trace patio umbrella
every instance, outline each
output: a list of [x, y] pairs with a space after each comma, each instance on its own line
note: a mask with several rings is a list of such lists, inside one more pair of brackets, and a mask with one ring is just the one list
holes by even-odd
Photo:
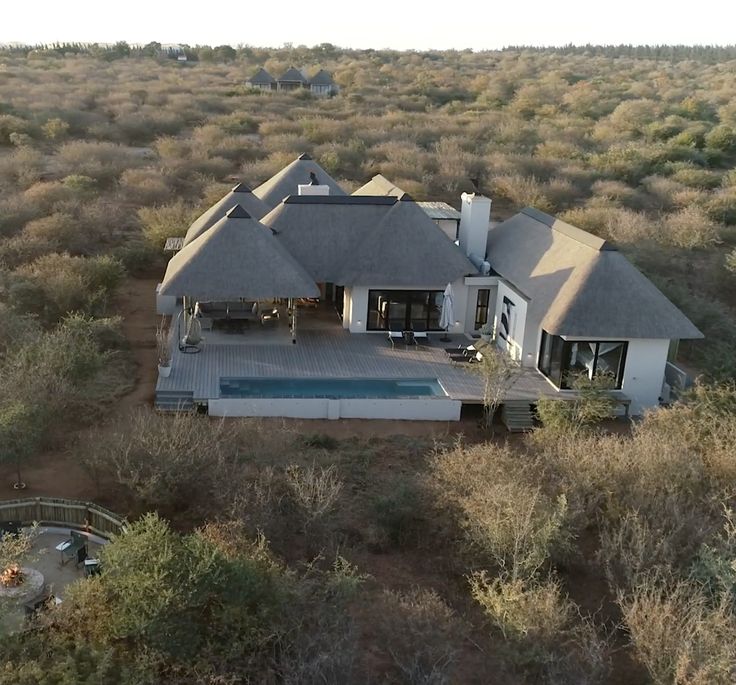
[[446, 330], [445, 336], [440, 339], [444, 342], [449, 342], [449, 337], [447, 335], [449, 328], [452, 324], [454, 319], [453, 298], [452, 284], [448, 283], [444, 291], [443, 301], [440, 319], [440, 327]]

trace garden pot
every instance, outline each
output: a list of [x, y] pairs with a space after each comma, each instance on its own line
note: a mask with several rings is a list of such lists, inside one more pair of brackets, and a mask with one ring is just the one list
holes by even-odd
[[159, 365], [158, 368], [159, 376], [164, 377], [169, 377], [171, 373], [171, 365], [164, 365], [166, 366]]

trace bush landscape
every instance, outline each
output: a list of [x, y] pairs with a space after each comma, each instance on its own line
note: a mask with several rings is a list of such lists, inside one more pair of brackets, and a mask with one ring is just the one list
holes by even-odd
[[[137, 50], [121, 43], [111, 48], [70, 45], [0, 50], [0, 371], [0, 441], [5, 461], [51, 465], [68, 449], [89, 482], [87, 496], [128, 517], [131, 526], [102, 551], [105, 573], [72, 586], [62, 606], [38, 618], [29, 632], [4, 635], [0, 644], [0, 684], [133, 683], [631, 683], [726, 684], [736, 680], [736, 318], [736, 80], [736, 50], [725, 48], [516, 48], [495, 52], [400, 52], [335, 48], [190, 48], [185, 65], [160, 55], [155, 45]], [[478, 430], [464, 437], [332, 437], [289, 422], [219, 421], [195, 414], [165, 416], [123, 400], [132, 391], [134, 361], [120, 303], [121, 289], [164, 269], [163, 239], [184, 233], [190, 222], [238, 180], [256, 186], [303, 152], [310, 154], [349, 191], [380, 172], [416, 198], [453, 202], [474, 177], [493, 199], [493, 220], [531, 204], [614, 242], [703, 330], [706, 340], [681, 345], [680, 356], [700, 382], [676, 404], [651, 412], [631, 427], [596, 422], [607, 413], [594, 389], [565, 411], [542, 405], [543, 426], [520, 438]], [[243, 84], [260, 64], [276, 75], [292, 64], [331, 71], [342, 94], [319, 100], [305, 92], [260, 94]]]

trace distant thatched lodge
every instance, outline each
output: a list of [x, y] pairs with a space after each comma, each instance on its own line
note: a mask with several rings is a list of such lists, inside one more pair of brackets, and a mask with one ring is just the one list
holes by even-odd
[[259, 68], [255, 74], [246, 81], [246, 86], [264, 91], [295, 91], [303, 88], [308, 89], [317, 96], [328, 96], [336, 94], [339, 89], [328, 72], [321, 68], [312, 78], [308, 78], [303, 71], [291, 67], [276, 80], [263, 68]]

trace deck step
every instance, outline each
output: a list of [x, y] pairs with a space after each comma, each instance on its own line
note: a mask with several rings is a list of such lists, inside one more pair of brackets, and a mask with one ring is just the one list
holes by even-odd
[[533, 407], [533, 404], [527, 401], [508, 401], [503, 403], [501, 410], [501, 420], [509, 432], [524, 432], [532, 430], [535, 425], [535, 421], [536, 413]]
[[192, 391], [157, 390], [154, 405], [155, 409], [159, 411], [176, 412], [184, 412], [193, 410], [195, 407]]

